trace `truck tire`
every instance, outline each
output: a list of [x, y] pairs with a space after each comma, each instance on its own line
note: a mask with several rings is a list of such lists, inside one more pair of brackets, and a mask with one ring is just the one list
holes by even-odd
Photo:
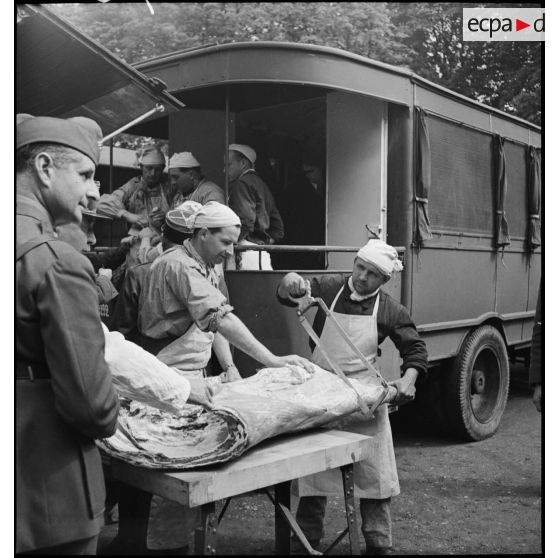
[[492, 326], [484, 325], [473, 331], [466, 339], [448, 372], [446, 398], [446, 415], [452, 431], [461, 438], [470, 441], [483, 440], [493, 435], [499, 426], [507, 401], [509, 385], [509, 362], [505, 343], [499, 331]]

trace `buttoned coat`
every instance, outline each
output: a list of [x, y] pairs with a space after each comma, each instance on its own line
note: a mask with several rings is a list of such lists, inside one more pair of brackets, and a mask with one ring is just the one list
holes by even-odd
[[[55, 239], [48, 213], [38, 201], [18, 195], [16, 214], [16, 393], [16, 552], [25, 552], [94, 536], [99, 533], [103, 520], [105, 492], [100, 455], [94, 443], [95, 438], [108, 437], [115, 431], [119, 407], [118, 399], [104, 355], [104, 337], [101, 326], [93, 268], [86, 258], [66, 243]], [[19, 257], [31, 243], [41, 239], [46, 240]], [[29, 377], [24, 378], [22, 372], [29, 371]]]

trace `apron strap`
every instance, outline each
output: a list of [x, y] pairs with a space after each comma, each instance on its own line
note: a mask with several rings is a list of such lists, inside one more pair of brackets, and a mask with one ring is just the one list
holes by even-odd
[[380, 291], [379, 290], [376, 296], [376, 299], [373, 311], [372, 316], [375, 320], [377, 320], [377, 316], [379, 304], [380, 295]]
[[333, 312], [335, 306], [344, 288], [345, 285], [344, 282], [333, 301], [332, 305], [330, 307], [330, 311]]

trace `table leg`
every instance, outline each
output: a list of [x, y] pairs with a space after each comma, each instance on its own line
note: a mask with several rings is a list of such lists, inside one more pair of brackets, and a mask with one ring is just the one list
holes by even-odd
[[341, 471], [342, 475], [345, 503], [347, 521], [351, 554], [354, 555], [360, 555], [359, 541], [357, 524], [355, 506], [353, 473], [353, 463], [341, 467]]
[[290, 555], [290, 528], [288, 523], [284, 518], [281, 512], [280, 504], [290, 510], [290, 490], [291, 482], [289, 481], [275, 485], [275, 547], [277, 555]]
[[216, 555], [217, 529], [217, 520], [215, 514], [215, 503], [211, 502], [201, 506], [201, 525], [195, 530], [195, 555]]

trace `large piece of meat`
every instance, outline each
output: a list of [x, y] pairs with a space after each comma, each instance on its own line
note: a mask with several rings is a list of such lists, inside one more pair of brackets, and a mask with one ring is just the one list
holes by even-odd
[[[146, 402], [128, 401], [123, 403], [120, 414], [119, 429], [111, 438], [98, 442], [101, 448], [113, 456], [144, 467], [170, 469], [185, 469], [224, 462], [234, 458], [263, 440], [280, 434], [291, 433], [336, 422], [343, 418], [353, 420], [360, 415], [356, 393], [335, 375], [316, 366], [313, 375], [296, 366], [280, 368], [266, 368], [249, 378], [232, 383], [222, 384], [220, 390], [214, 397], [215, 409], [207, 411], [196, 405], [185, 405], [175, 413], [154, 408]], [[388, 393], [379, 385], [362, 383], [356, 380], [350, 380], [368, 406], [374, 406], [380, 401], [389, 402], [393, 392]]]

